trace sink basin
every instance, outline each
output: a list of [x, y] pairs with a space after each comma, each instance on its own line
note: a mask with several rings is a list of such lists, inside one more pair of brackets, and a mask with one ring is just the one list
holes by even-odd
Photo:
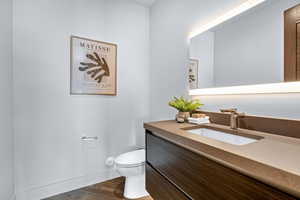
[[255, 139], [238, 135], [236, 135], [219, 131], [214, 130], [205, 128], [200, 128], [198, 129], [188, 130], [187, 132], [197, 135], [203, 136], [208, 138], [231, 144], [240, 146], [249, 144], [258, 141], [258, 139]]

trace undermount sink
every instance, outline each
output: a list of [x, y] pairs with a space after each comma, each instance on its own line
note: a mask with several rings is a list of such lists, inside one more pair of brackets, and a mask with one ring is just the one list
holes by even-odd
[[240, 146], [249, 144], [258, 141], [258, 139], [251, 138], [232, 134], [205, 128], [200, 128], [198, 129], [194, 129], [186, 131], [188, 132], [197, 135], [203, 136], [208, 138], [231, 144]]

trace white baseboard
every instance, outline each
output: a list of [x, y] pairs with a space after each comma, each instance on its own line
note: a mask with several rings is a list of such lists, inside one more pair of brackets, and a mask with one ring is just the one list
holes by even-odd
[[90, 174], [85, 176], [79, 177], [74, 178], [51, 184], [39, 187], [33, 188], [27, 190], [21, 194], [17, 195], [17, 196], [16, 200], [39, 200], [43, 199], [63, 193], [78, 189], [84, 187], [98, 183], [102, 182], [119, 177], [119, 175], [113, 170], [107, 170], [109, 171], [100, 172], [96, 174]]

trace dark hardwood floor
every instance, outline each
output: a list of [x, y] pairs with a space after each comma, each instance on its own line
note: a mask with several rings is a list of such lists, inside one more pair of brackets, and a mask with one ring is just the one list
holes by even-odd
[[[45, 199], [43, 200], [125, 200], [124, 196], [123, 198], [123, 194], [125, 179], [123, 178], [118, 178], [102, 183], [101, 183], [84, 188], [83, 188], [69, 192], [55, 196]], [[150, 197], [139, 198], [138, 200], [154, 200]]]

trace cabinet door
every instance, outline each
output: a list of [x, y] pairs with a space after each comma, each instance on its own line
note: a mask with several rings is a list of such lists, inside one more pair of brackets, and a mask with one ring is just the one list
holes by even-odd
[[146, 165], [146, 188], [149, 193], [154, 200], [190, 200], [187, 197], [166, 179], [153, 169], [150, 165]]
[[244, 175], [193, 152], [167, 141], [148, 132], [147, 133], [146, 144], [147, 161], [158, 171], [167, 178], [182, 191], [183, 191], [194, 200], [294, 200], [298, 199], [267, 185], [262, 183], [250, 177]]

